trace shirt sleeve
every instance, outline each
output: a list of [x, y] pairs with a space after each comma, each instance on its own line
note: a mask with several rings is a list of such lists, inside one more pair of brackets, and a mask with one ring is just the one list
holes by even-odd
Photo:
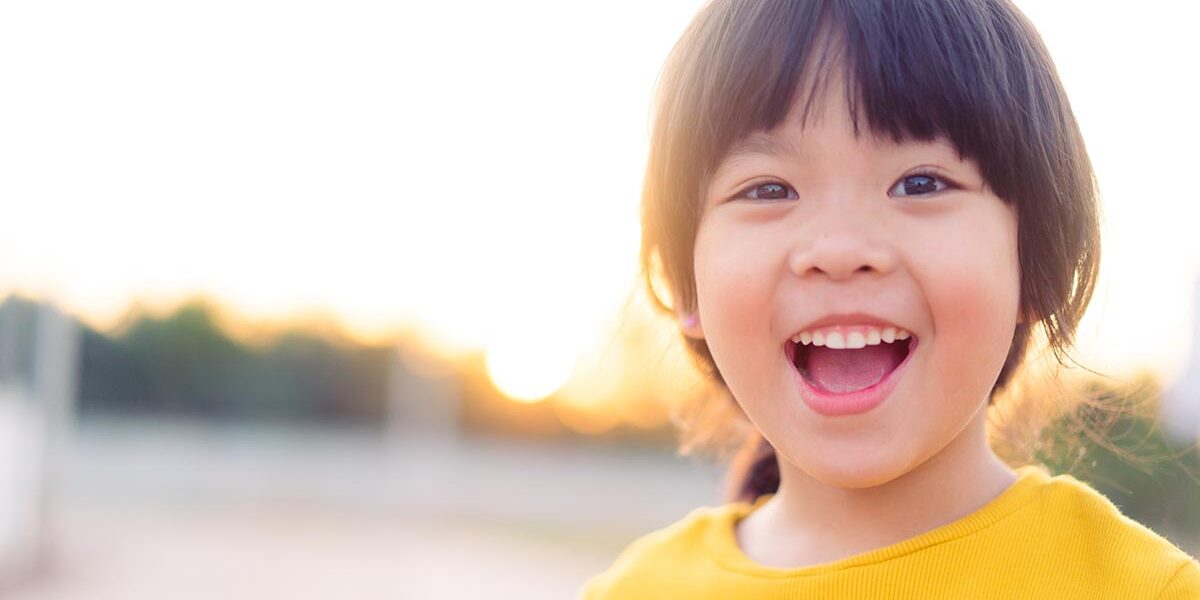
[[578, 600], [599, 600], [601, 597], [601, 586], [605, 573], [594, 576], [587, 580], [581, 589]]
[[1157, 596], [1155, 600], [1193, 600], [1200, 599], [1200, 566], [1193, 560], [1188, 560], [1177, 570]]

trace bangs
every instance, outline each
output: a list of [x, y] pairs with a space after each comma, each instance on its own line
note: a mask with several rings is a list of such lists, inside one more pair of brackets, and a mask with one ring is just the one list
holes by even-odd
[[[740, 2], [716, 3], [705, 9], [719, 13], [702, 20], [705, 31], [691, 31], [685, 40], [692, 62], [678, 65], [681, 85], [672, 110], [679, 141], [709, 174], [733, 145], [753, 132], [770, 130], [781, 124], [795, 108], [806, 122], [814, 105], [836, 74], [845, 85], [845, 99], [855, 131], [898, 141], [945, 138], [965, 157], [976, 160], [988, 185], [1008, 202], [1020, 192], [1011, 185], [1021, 171], [1014, 158], [1026, 153], [1038, 153], [1039, 131], [1051, 121], [1036, 108], [1047, 105], [1046, 98], [1035, 98], [1042, 83], [1028, 80], [1040, 72], [1037, 49], [1028, 47], [1023, 25], [1008, 10], [996, 10], [987, 2], [948, 2], [944, 0]], [[1014, 114], [1023, 116], [1014, 128]]]

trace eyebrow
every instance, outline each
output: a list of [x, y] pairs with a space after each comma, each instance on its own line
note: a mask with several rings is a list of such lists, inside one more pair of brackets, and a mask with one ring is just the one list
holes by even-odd
[[762, 131], [753, 133], [732, 147], [726, 154], [722, 162], [735, 161], [754, 155], [778, 155], [788, 153], [796, 153], [796, 149], [789, 141], [781, 141], [768, 133]]

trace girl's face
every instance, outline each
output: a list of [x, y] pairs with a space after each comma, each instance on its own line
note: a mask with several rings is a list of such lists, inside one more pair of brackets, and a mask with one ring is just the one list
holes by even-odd
[[1008, 353], [1018, 315], [1019, 281], [1015, 211], [988, 190], [974, 162], [960, 158], [951, 144], [879, 140], [866, 133], [855, 137], [839, 82], [833, 81], [805, 125], [792, 116], [773, 131], [756, 134], [736, 145], [711, 178], [694, 250], [699, 326], [686, 333], [705, 338], [723, 378], [746, 414], [786, 461], [824, 484], [853, 489], [881, 484], [903, 475], [945, 449], [969, 427], [983, 427], [987, 398]]

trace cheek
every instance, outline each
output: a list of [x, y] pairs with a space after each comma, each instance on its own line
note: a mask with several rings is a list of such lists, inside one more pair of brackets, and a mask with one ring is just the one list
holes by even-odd
[[744, 235], [737, 229], [718, 224], [698, 230], [694, 254], [694, 263], [699, 318], [708, 347], [725, 381], [736, 396], [753, 397], [757, 386], [763, 382], [762, 369], [772, 364], [769, 354], [774, 347], [763, 342], [771, 339], [771, 322], [773, 295], [771, 268], [770, 244], [759, 238]]
[[700, 317], [711, 347], [714, 342], [720, 343], [724, 337], [721, 333], [731, 330], [735, 333], [753, 315], [764, 313], [764, 303], [769, 292], [766, 287], [769, 281], [761, 271], [763, 245], [727, 228], [712, 226], [698, 230], [694, 255], [694, 268]]
[[968, 388], [972, 396], [989, 392], [1002, 366], [1012, 341], [1019, 305], [1020, 290], [1015, 218], [1006, 206], [991, 218], [982, 218], [956, 230], [937, 254], [936, 265], [926, 272], [926, 297], [933, 320], [937, 352], [941, 360], [954, 363], [948, 366], [961, 377], [946, 381], [955, 387]]

